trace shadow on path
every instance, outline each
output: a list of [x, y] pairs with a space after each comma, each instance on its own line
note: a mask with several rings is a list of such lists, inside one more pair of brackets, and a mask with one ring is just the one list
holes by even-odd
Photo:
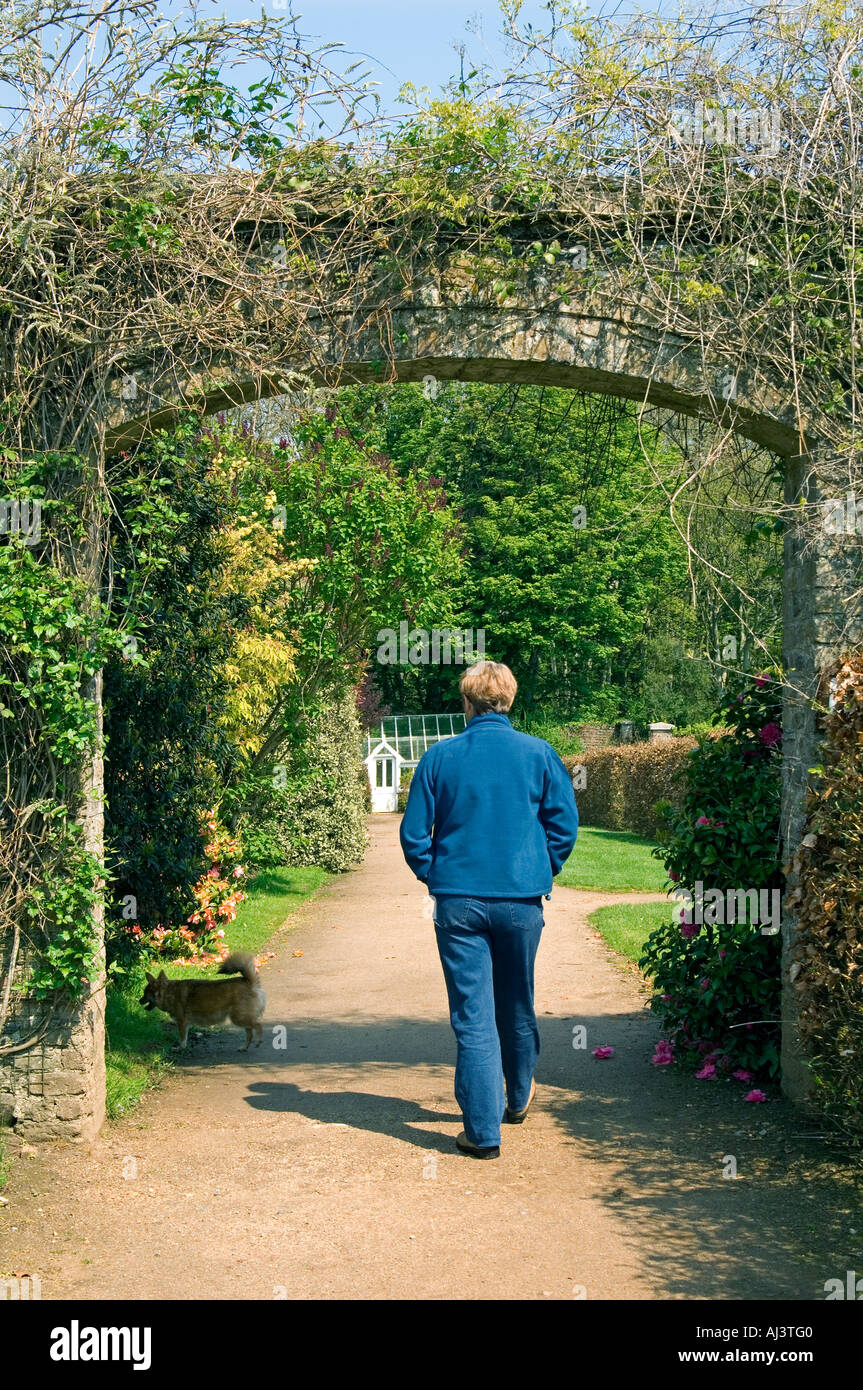
[[459, 1111], [441, 1112], [398, 1097], [357, 1091], [336, 1091], [332, 1092], [308, 1090], [292, 1083], [272, 1082], [254, 1082], [246, 1098], [252, 1108], [269, 1111], [296, 1113], [325, 1124], [336, 1124], [389, 1136], [424, 1150], [436, 1149], [442, 1152], [452, 1152], [453, 1142], [451, 1135], [442, 1135], [433, 1130], [413, 1127], [416, 1121], [429, 1120], [439, 1123], [461, 1123]]

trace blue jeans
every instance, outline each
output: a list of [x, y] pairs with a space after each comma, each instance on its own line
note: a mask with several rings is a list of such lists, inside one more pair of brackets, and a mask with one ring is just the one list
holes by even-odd
[[450, 1018], [457, 1042], [455, 1097], [463, 1113], [466, 1139], [481, 1147], [498, 1146], [505, 1101], [513, 1111], [526, 1107], [541, 1045], [534, 1007], [534, 963], [544, 922], [541, 898], [515, 900], [442, 896], [435, 897], [435, 930], [448, 993]]

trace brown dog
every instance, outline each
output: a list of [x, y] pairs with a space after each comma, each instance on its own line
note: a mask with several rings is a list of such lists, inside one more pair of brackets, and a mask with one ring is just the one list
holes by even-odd
[[224, 1024], [229, 1018], [234, 1025], [246, 1029], [246, 1052], [251, 1044], [253, 1030], [257, 1035], [257, 1046], [262, 1042], [262, 1018], [266, 1002], [253, 956], [243, 951], [228, 956], [219, 967], [219, 974], [238, 974], [243, 978], [223, 981], [207, 980], [169, 980], [164, 971], [156, 978], [146, 971], [147, 986], [140, 1002], [148, 1011], [156, 1008], [169, 1014], [177, 1024], [181, 1049], [186, 1047], [189, 1027]]

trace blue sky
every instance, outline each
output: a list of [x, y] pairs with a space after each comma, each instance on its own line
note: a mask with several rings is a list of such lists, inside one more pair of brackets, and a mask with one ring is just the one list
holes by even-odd
[[[355, 57], [365, 56], [363, 67], [378, 84], [382, 114], [390, 115], [405, 108], [396, 101], [400, 87], [407, 81], [436, 95], [459, 70], [459, 45], [466, 47], [466, 72], [477, 62], [486, 64], [493, 73], [506, 71], [507, 47], [497, 0], [197, 0], [197, 11], [202, 20], [223, 15], [232, 22], [259, 18], [262, 11], [278, 20], [292, 12], [299, 17], [297, 27], [312, 49], [327, 42], [344, 44], [344, 58], [331, 60], [336, 70], [344, 70]], [[674, 12], [686, 5], [686, 0], [599, 0], [584, 0], [584, 6], [591, 14], [605, 11], [619, 18], [640, 11]], [[523, 0], [520, 23], [523, 28], [531, 20], [538, 30], [548, 30], [550, 17], [544, 0]], [[265, 75], [260, 64], [250, 63], [244, 68], [232, 67], [229, 79], [242, 88]], [[159, 11], [165, 19], [180, 19], [192, 9], [187, 0], [161, 0]], [[10, 91], [0, 83], [0, 108]], [[49, 48], [63, 40], [54, 32]], [[354, 82], [361, 73], [351, 74]], [[737, 6], [746, 0], [733, 0]]]
[[[326, 41], [340, 41], [354, 54], [365, 54], [374, 59], [374, 74], [385, 111], [397, 110], [396, 95], [406, 80], [437, 92], [459, 69], [458, 44], [464, 44], [468, 55], [503, 68], [506, 52], [497, 0], [304, 0], [286, 0], [300, 17], [299, 32]], [[274, 16], [284, 15], [286, 10], [272, 0], [204, 0], [200, 8], [201, 15], [223, 14], [231, 21], [260, 15], [261, 9]], [[532, 20], [539, 29], [547, 28], [549, 17], [542, 0], [524, 0], [521, 22]], [[646, 10], [670, 8], [663, 0], [650, 4], [611, 4], [604, 7], [619, 14], [639, 8]], [[183, 9], [183, 0], [169, 0], [161, 6], [165, 15], [175, 15]], [[591, 0], [586, 8], [598, 13], [602, 5]]]

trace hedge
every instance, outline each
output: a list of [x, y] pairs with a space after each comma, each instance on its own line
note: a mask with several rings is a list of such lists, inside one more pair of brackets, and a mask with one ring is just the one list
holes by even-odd
[[369, 804], [368, 780], [360, 755], [360, 725], [353, 693], [321, 709], [304, 730], [305, 739], [281, 750], [281, 782], [269, 778], [241, 787], [238, 826], [250, 865], [256, 868], [284, 865], [322, 868], [329, 872], [342, 872], [362, 861], [367, 843], [365, 820]]
[[678, 810], [682, 809], [684, 789], [680, 776], [691, 751], [697, 747], [697, 739], [680, 737], [667, 740], [617, 745], [563, 760], [571, 775], [581, 766], [584, 786], [574, 786], [580, 821], [584, 824], [604, 829], [630, 831], [654, 840], [661, 821], [655, 811], [656, 803], [664, 800]]
[[817, 1108], [859, 1144], [863, 1141], [863, 858], [863, 651], [848, 654], [836, 674], [833, 709], [825, 718], [821, 776], [810, 793], [806, 830], [791, 862], [791, 889], [785, 905], [798, 916], [789, 975], [800, 1000], [800, 1032], [814, 1084], [811, 1099]]

